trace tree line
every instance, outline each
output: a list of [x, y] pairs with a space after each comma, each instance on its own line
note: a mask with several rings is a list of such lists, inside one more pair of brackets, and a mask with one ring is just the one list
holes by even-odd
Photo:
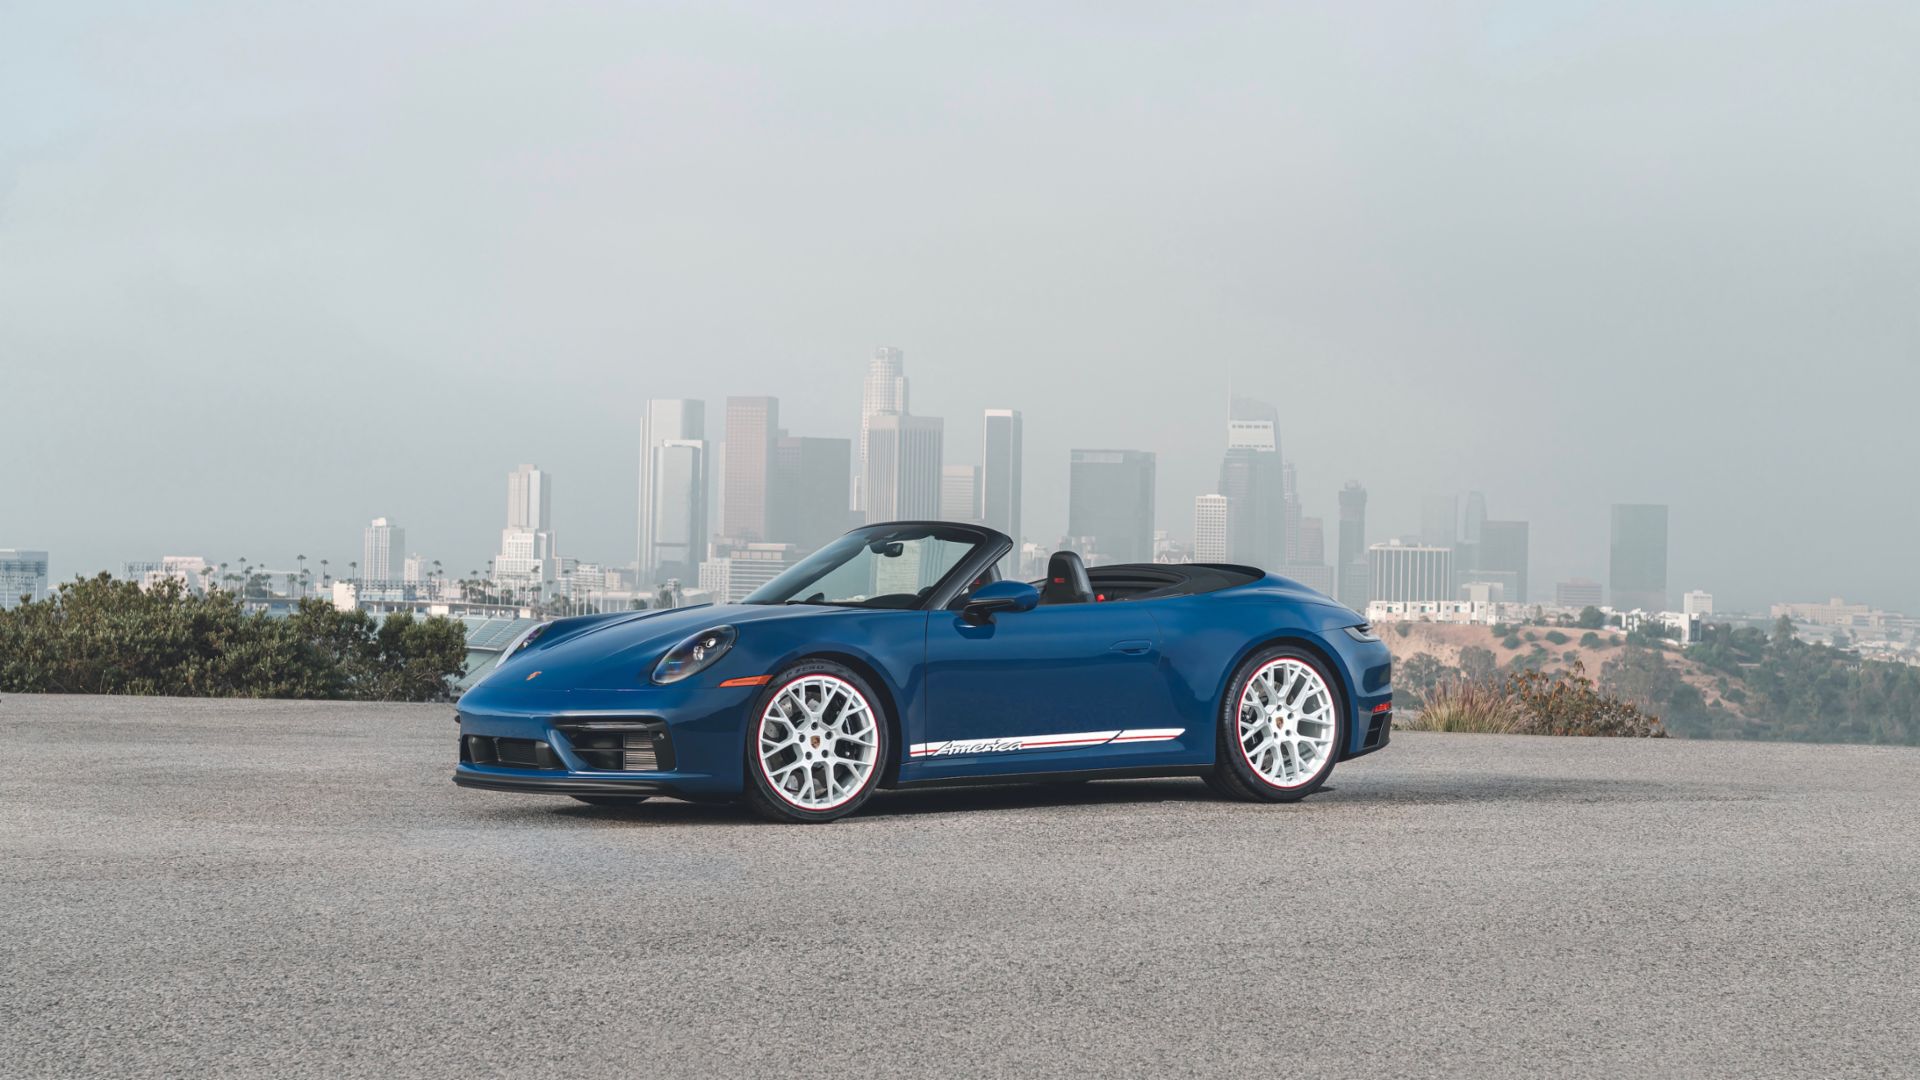
[[466, 663], [465, 630], [459, 622], [443, 617], [417, 618], [406, 612], [382, 619], [315, 599], [304, 600], [287, 618], [245, 611], [240, 597], [224, 590], [195, 595], [176, 581], [164, 581], [149, 589], [105, 575], [63, 583], [51, 597], [0, 612], [0, 692], [424, 701], [447, 700]]

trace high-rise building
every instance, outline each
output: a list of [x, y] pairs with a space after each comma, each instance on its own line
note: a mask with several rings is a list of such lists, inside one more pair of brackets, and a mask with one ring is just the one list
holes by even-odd
[[404, 567], [404, 529], [382, 517], [373, 519], [363, 534], [363, 551], [360, 567], [360, 579], [365, 582], [381, 584], [398, 584], [402, 579]]
[[1369, 599], [1369, 565], [1365, 535], [1367, 492], [1358, 482], [1349, 481], [1338, 495], [1340, 511], [1336, 571], [1339, 601], [1353, 610], [1363, 610]]
[[1485, 497], [1480, 491], [1470, 491], [1467, 496], [1461, 523], [1460, 539], [1456, 545], [1455, 566], [1457, 576], [1468, 574], [1478, 566], [1478, 550], [1482, 537], [1482, 528], [1487, 518]]
[[1555, 583], [1555, 605], [1563, 607], [1583, 608], [1590, 606], [1598, 608], [1603, 602], [1603, 589], [1599, 582], [1578, 578]]
[[982, 465], [979, 489], [982, 521], [989, 527], [1003, 532], [1014, 541], [1014, 548], [1000, 566], [1002, 575], [1017, 576], [1022, 531], [1023, 420], [1020, 411], [1009, 409], [987, 409], [984, 415]]
[[1420, 543], [1424, 546], [1452, 548], [1458, 540], [1459, 498], [1454, 495], [1429, 495], [1422, 499]]
[[1682, 613], [1689, 617], [1710, 615], [1714, 614], [1714, 603], [1712, 594], [1702, 590], [1692, 590], [1683, 594]]
[[1230, 516], [1229, 498], [1219, 494], [1205, 494], [1196, 497], [1194, 512], [1194, 535], [1193, 558], [1195, 562], [1210, 563], [1226, 562], [1228, 558], [1227, 546]]
[[1395, 541], [1369, 546], [1370, 601], [1402, 603], [1451, 601], [1454, 597], [1452, 548], [1422, 545], [1404, 545]]
[[1156, 462], [1155, 453], [1135, 450], [1071, 450], [1068, 533], [1077, 540], [1089, 542], [1094, 553], [1105, 563], [1142, 563], [1152, 561]]
[[868, 509], [867, 494], [864, 487], [867, 471], [871, 424], [873, 417], [885, 413], [907, 414], [909, 410], [908, 382], [904, 374], [903, 351], [896, 347], [882, 346], [875, 349], [863, 388], [863, 393], [856, 476], [856, 509]]
[[1282, 466], [1284, 557], [1288, 565], [1307, 562], [1301, 552], [1301, 532], [1303, 512], [1297, 489], [1297, 475], [1294, 463], [1287, 461]]
[[798, 557], [797, 549], [792, 544], [755, 542], [743, 543], [719, 542], [715, 544], [713, 557], [699, 563], [697, 582], [700, 588], [713, 594], [714, 602], [721, 604], [737, 604], [796, 562]]
[[1609, 590], [1613, 609], [1624, 611], [1636, 610], [1661, 611], [1667, 607], [1668, 506], [1653, 504], [1615, 504], [1612, 509], [1609, 573]]
[[1318, 516], [1301, 518], [1296, 565], [1309, 566], [1324, 565], [1326, 561], [1324, 520]]
[[1523, 521], [1484, 520], [1480, 527], [1480, 539], [1477, 545], [1475, 574], [1483, 580], [1512, 581], [1513, 585], [1504, 595], [1506, 602], [1528, 603], [1529, 525]]
[[643, 583], [673, 579], [692, 580], [697, 563], [704, 552], [707, 530], [707, 470], [711, 464], [706, 443], [704, 402], [690, 399], [648, 399], [641, 414], [637, 568]]
[[49, 560], [48, 552], [42, 550], [0, 549], [0, 610], [10, 609], [23, 602], [40, 600], [48, 596]]
[[939, 516], [941, 520], [959, 522], [972, 522], [980, 520], [979, 490], [982, 467], [977, 465], [944, 465], [942, 472], [941, 503]]
[[782, 436], [777, 440], [775, 455], [775, 482], [769, 497], [771, 512], [769, 535], [773, 540], [793, 544], [801, 553], [816, 550], [844, 533], [848, 526], [848, 500], [853, 442], [848, 439]]
[[1276, 411], [1271, 405], [1238, 396], [1232, 400], [1227, 435], [1228, 446], [1222, 462], [1218, 491], [1229, 499], [1231, 509], [1228, 548], [1232, 561], [1272, 569], [1289, 561], [1287, 486], [1281, 454]]
[[944, 426], [942, 419], [882, 411], [869, 418], [865, 488], [868, 497], [867, 516], [870, 522], [937, 519], [940, 509]]
[[542, 596], [558, 576], [558, 557], [552, 528], [551, 505], [551, 477], [531, 464], [523, 464], [508, 475], [507, 526], [503, 529], [500, 551], [493, 563], [493, 576], [496, 583], [510, 588], [526, 590]]
[[747, 542], [768, 539], [769, 481], [774, 465], [776, 442], [779, 436], [777, 398], [763, 396], [739, 397], [727, 398], [725, 435], [726, 453], [722, 519], [722, 532], [730, 539]]
[[508, 480], [507, 527], [539, 531], [551, 529], [551, 492], [550, 477], [531, 464], [522, 464], [510, 474]]

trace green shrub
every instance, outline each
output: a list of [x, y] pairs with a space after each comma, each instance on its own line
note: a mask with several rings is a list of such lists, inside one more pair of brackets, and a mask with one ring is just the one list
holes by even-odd
[[1441, 684], [1425, 696], [1420, 713], [1405, 725], [1412, 730], [1487, 733], [1514, 733], [1524, 725], [1527, 719], [1523, 708], [1501, 687], [1474, 680], [1458, 679]]
[[1511, 650], [1518, 649], [1522, 643], [1520, 638], [1516, 635], [1510, 633], [1503, 639], [1501, 643], [1504, 648]]
[[1567, 635], [1557, 630], [1553, 630], [1544, 635], [1546, 641], [1557, 646], [1566, 644], [1570, 639]]
[[1550, 674], [1535, 670], [1518, 670], [1499, 684], [1463, 679], [1440, 684], [1425, 697], [1421, 712], [1403, 723], [1409, 730], [1605, 737], [1666, 737], [1659, 719], [1643, 712], [1632, 704], [1600, 692], [1577, 663], [1570, 671]]
[[1601, 641], [1597, 633], [1590, 631], [1584, 632], [1579, 640], [1579, 645], [1585, 648], [1599, 648], [1601, 645]]

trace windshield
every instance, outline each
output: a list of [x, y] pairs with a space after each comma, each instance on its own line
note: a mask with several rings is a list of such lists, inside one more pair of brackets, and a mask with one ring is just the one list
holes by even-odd
[[984, 538], [975, 531], [935, 525], [877, 526], [855, 531], [818, 550], [744, 599], [747, 604], [805, 603], [883, 608], [915, 608], [951, 570], [984, 544]]

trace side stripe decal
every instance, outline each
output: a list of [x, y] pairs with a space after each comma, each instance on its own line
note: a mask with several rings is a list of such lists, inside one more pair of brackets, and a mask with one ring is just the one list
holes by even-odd
[[1184, 728], [1155, 728], [1011, 737], [944, 741], [913, 744], [909, 748], [910, 756], [915, 758], [1029, 750], [1053, 750], [1081, 748], [1126, 743], [1138, 743], [1174, 740], [1184, 733]]

